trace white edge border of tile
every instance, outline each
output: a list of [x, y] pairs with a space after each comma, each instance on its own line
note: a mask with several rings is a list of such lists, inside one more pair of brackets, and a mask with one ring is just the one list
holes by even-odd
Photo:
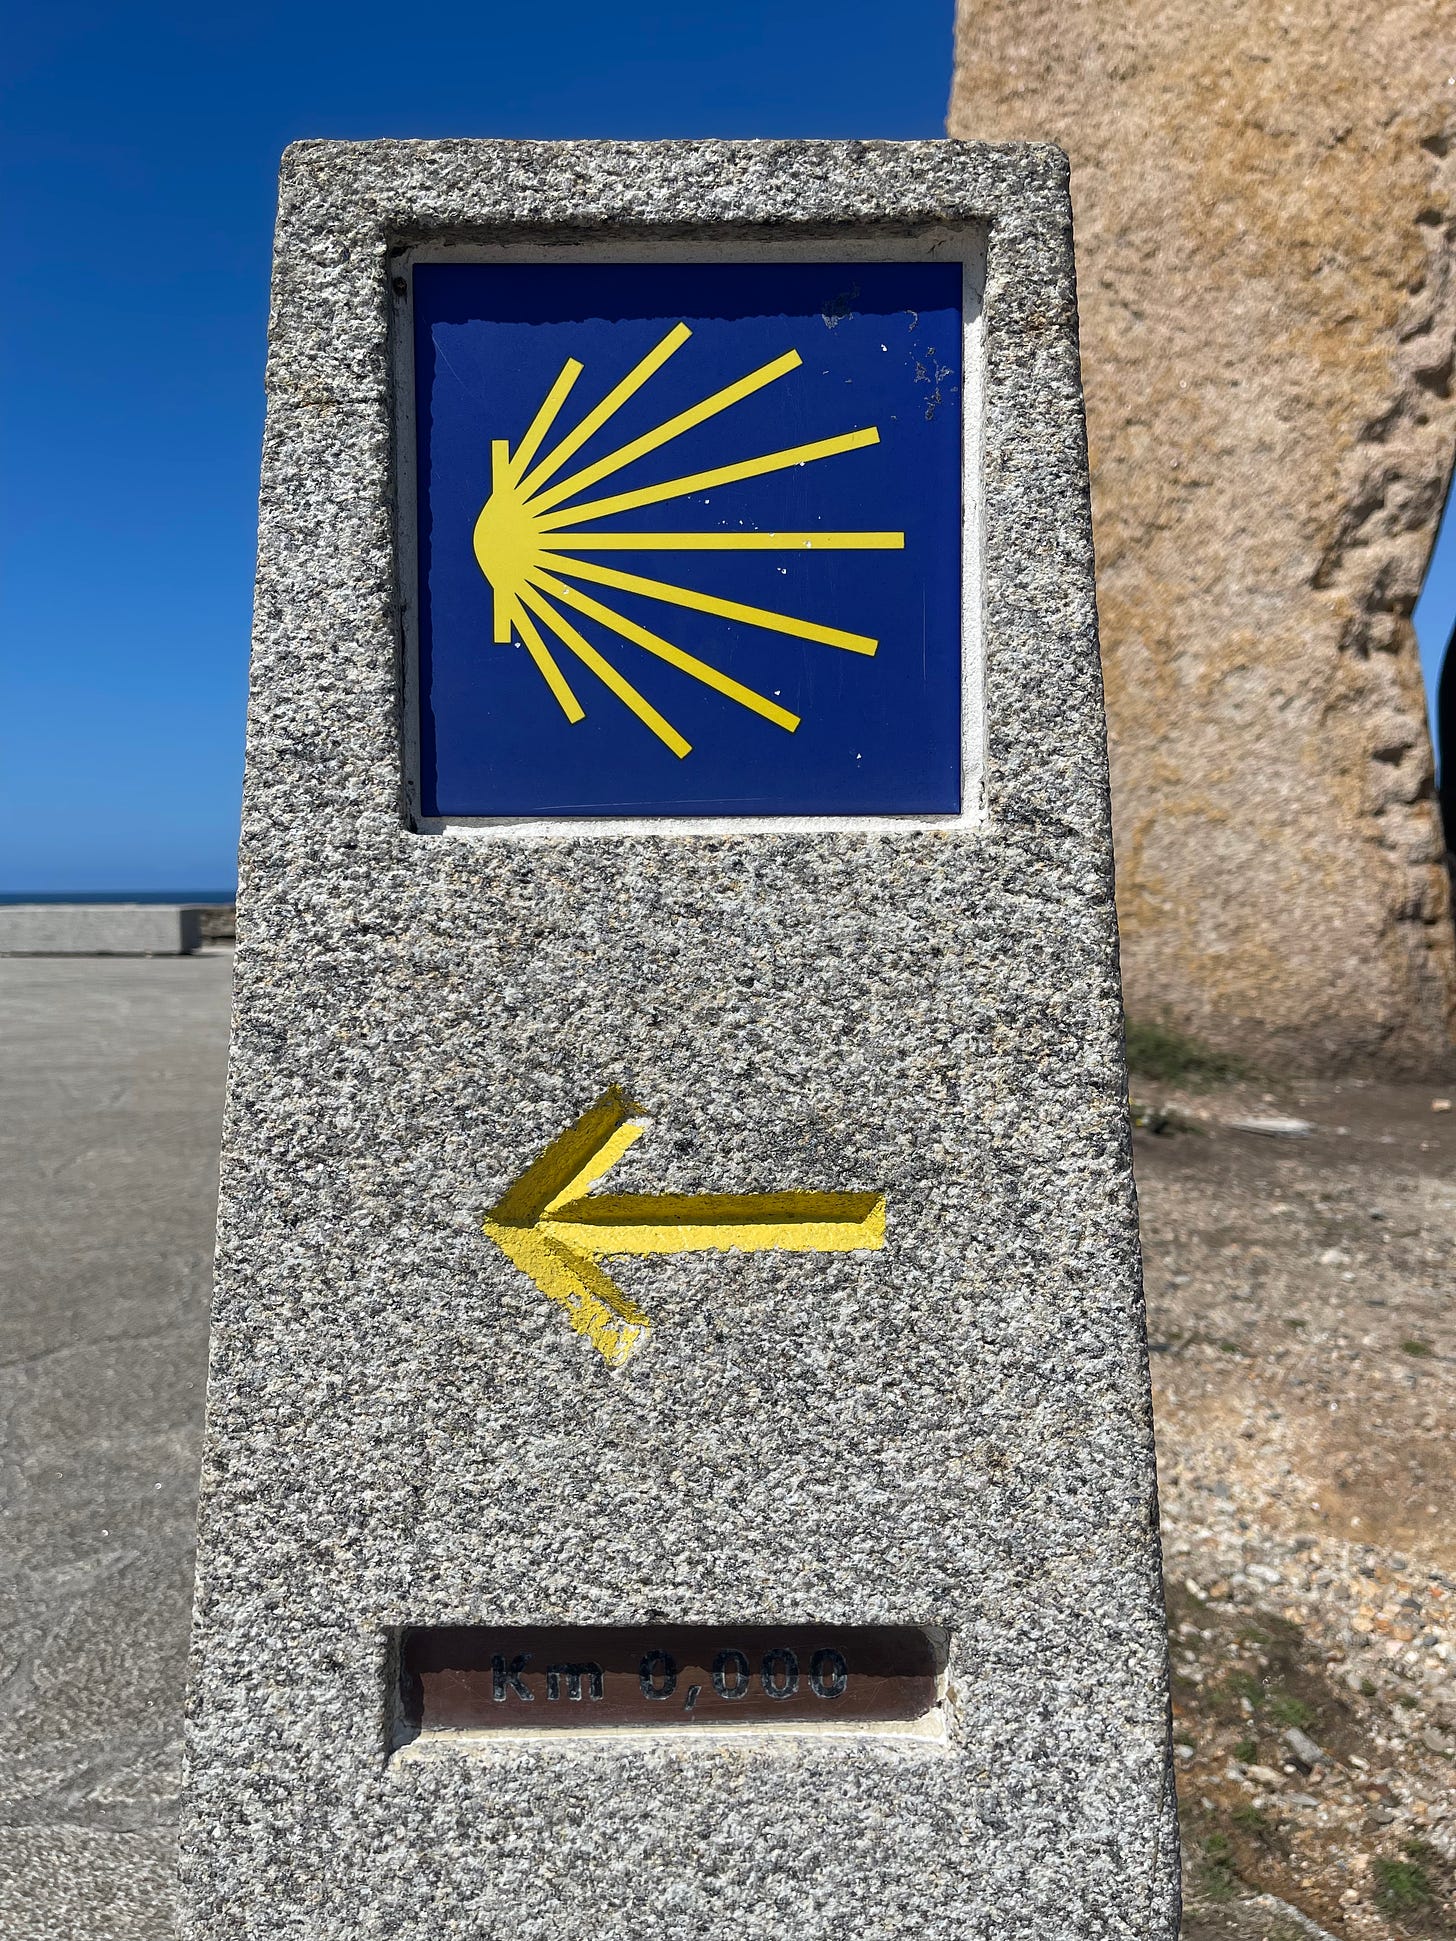
[[[588, 837], [619, 838], [839, 833], [977, 832], [986, 824], [985, 677], [983, 574], [984, 299], [988, 232], [984, 222], [958, 221], [881, 233], [863, 222], [799, 237], [650, 238], [640, 235], [615, 243], [570, 237], [487, 245], [420, 244], [391, 254], [389, 265], [395, 425], [393, 499], [396, 530], [403, 665], [403, 779], [410, 829], [424, 836], [450, 835], [473, 841], [551, 842]], [[426, 817], [419, 813], [418, 557], [415, 490], [416, 448], [413, 340], [413, 267], [418, 263], [498, 264], [564, 260], [598, 263], [669, 261], [674, 263], [959, 260], [962, 265], [963, 383], [962, 387], [961, 708], [962, 807], [955, 815], [616, 816]]]

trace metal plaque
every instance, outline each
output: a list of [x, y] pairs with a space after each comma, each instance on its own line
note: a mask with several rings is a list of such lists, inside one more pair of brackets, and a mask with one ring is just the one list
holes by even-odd
[[913, 1721], [936, 1709], [945, 1650], [934, 1634], [913, 1625], [839, 1626], [749, 1624], [494, 1628], [466, 1626], [408, 1630], [401, 1647], [401, 1712], [409, 1734], [683, 1726], [871, 1724]]

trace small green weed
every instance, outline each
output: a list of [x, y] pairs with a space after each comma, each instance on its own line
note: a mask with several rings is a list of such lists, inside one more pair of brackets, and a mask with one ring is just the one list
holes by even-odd
[[1223, 1082], [1249, 1075], [1243, 1062], [1215, 1051], [1181, 1032], [1152, 1020], [1130, 1018], [1125, 1022], [1127, 1057], [1130, 1069], [1146, 1079], [1192, 1087]]
[[1423, 1341], [1412, 1339], [1401, 1343], [1402, 1352], [1410, 1356], [1420, 1358], [1430, 1358], [1435, 1353], [1431, 1346]]
[[1313, 1716], [1309, 1707], [1294, 1695], [1286, 1692], [1280, 1692], [1270, 1698], [1269, 1707], [1272, 1716], [1282, 1725], [1302, 1728], [1309, 1724]]
[[1222, 1682], [1208, 1690], [1208, 1698], [1226, 1718], [1241, 1712], [1241, 1701], [1247, 1701], [1252, 1708], [1262, 1702], [1263, 1690], [1258, 1681], [1243, 1671], [1234, 1670], [1229, 1672]]
[[1216, 1832], [1208, 1835], [1204, 1843], [1200, 1876], [1200, 1886], [1207, 1899], [1218, 1902], [1231, 1900], [1235, 1891], [1235, 1879], [1232, 1861], [1232, 1850], [1227, 1836]]
[[1378, 1691], [1377, 1685], [1367, 1677], [1362, 1677], [1359, 1682], [1358, 1689], [1361, 1694], [1367, 1698], [1376, 1696]]
[[1252, 1804], [1247, 1802], [1235, 1807], [1231, 1818], [1241, 1829], [1257, 1838], [1263, 1843], [1267, 1843], [1273, 1832], [1273, 1824], [1265, 1814]]
[[1411, 1913], [1424, 1907], [1432, 1899], [1432, 1887], [1428, 1876], [1417, 1859], [1394, 1860], [1378, 1857], [1373, 1862], [1376, 1884], [1376, 1901], [1386, 1913], [1399, 1914]]
[[1234, 1749], [1234, 1757], [1242, 1763], [1246, 1764], [1253, 1763], [1257, 1758], [1258, 1748], [1257, 1741], [1253, 1739], [1245, 1739], [1238, 1742]]

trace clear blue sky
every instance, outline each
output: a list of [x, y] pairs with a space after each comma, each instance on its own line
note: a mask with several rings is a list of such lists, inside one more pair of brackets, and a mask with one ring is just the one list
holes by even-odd
[[1436, 738], [1435, 701], [1442, 661], [1456, 621], [1456, 491], [1449, 496], [1414, 618], [1427, 694], [1429, 720], [1434, 746]]
[[25, 0], [10, 10], [3, 102], [4, 186], [11, 297], [5, 308], [5, 560], [0, 678], [0, 892], [230, 887], [235, 871], [269, 260], [278, 155], [301, 136], [935, 136], [942, 132], [951, 69], [953, 0], [719, 0], [712, 7], [619, 0], [383, 6], [375, 0], [257, 0], [243, 8]]
[[[277, 156], [294, 137], [408, 135], [626, 136], [755, 135], [927, 136], [941, 133], [951, 65], [952, 0], [720, 0], [710, 8], [631, 0], [557, 0], [520, 11], [491, 0], [410, 8], [362, 0], [260, 0], [242, 9], [28, 0], [11, 9], [3, 95], [3, 174], [12, 295], [5, 308], [3, 649], [0, 653], [0, 891], [227, 888], [234, 878], [268, 268]], [[1456, 604], [1456, 517], [1418, 615], [1427, 674], [1434, 674]]]

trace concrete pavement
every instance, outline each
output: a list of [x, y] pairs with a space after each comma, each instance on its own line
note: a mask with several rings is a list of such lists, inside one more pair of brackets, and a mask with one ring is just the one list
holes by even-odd
[[0, 1934], [15, 1941], [161, 1941], [172, 1934], [172, 1878], [177, 1786], [231, 966], [230, 952], [175, 959], [0, 960], [0, 1663], [8, 1741], [0, 1776]]

